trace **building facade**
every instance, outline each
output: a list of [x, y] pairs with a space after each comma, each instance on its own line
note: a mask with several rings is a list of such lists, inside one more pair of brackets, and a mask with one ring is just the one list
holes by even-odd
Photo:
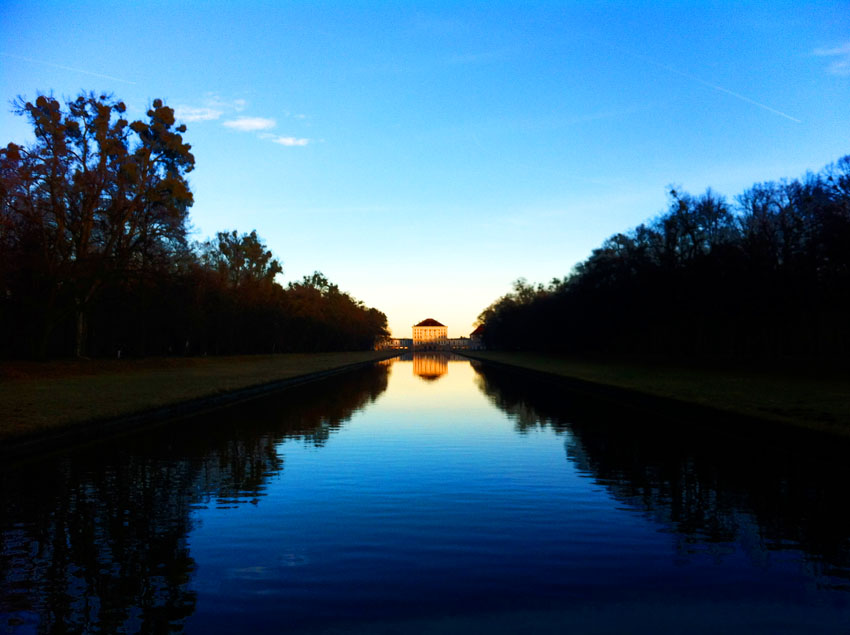
[[447, 345], [447, 327], [434, 319], [429, 318], [413, 326], [413, 348], [420, 348], [431, 349], [445, 348]]

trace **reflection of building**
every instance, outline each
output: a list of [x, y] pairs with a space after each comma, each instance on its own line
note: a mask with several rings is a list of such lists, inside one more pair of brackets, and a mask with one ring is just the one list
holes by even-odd
[[435, 354], [422, 353], [413, 355], [413, 374], [427, 381], [432, 381], [437, 379], [448, 372], [448, 356], [445, 354]]
[[429, 318], [413, 326], [413, 348], [433, 348], [431, 349], [445, 348], [447, 345], [447, 327], [434, 319]]

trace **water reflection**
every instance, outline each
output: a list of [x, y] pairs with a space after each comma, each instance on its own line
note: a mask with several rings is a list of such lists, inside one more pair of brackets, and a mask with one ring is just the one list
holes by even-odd
[[[2, 472], [0, 531], [0, 622], [14, 632], [160, 631], [343, 632], [446, 632], [454, 624], [455, 632], [777, 632], [765, 625], [783, 624], [786, 632], [846, 632], [848, 567], [848, 524], [841, 515], [849, 468], [841, 463], [847, 451], [777, 441], [766, 449], [762, 440], [702, 431], [609, 404], [571, 397], [558, 386], [449, 358], [440, 381], [426, 383], [413, 373], [413, 359], [351, 373], [209, 416], [80, 450], [41, 464]], [[380, 395], [380, 400], [350, 426], [345, 421]]]
[[413, 374], [426, 381], [433, 381], [448, 373], [448, 355], [437, 353], [416, 353], [412, 355], [413, 367]]
[[540, 427], [550, 428], [565, 437], [566, 458], [623, 504], [640, 511], [674, 535], [679, 561], [705, 554], [721, 559], [739, 549], [757, 566], [763, 566], [776, 552], [800, 550], [805, 570], [818, 587], [850, 590], [850, 519], [841, 511], [847, 508], [850, 467], [846, 460], [848, 444], [801, 434], [786, 434], [776, 438], [740, 434], [730, 430], [698, 428], [683, 420], [672, 420], [597, 399], [578, 398], [556, 385], [534, 377], [475, 363], [478, 387], [511, 418], [521, 435]]
[[186, 538], [192, 528], [192, 510], [200, 506], [230, 507], [260, 502], [269, 479], [283, 469], [284, 459], [277, 447], [283, 439], [298, 439], [319, 447], [357, 411], [376, 399], [387, 387], [388, 366], [380, 364], [360, 372], [350, 373], [216, 413], [84, 448], [44, 462], [5, 469], [0, 476], [0, 499], [4, 503], [0, 523], [0, 612], [6, 627], [42, 632], [162, 632], [179, 630], [195, 609], [196, 595], [189, 586], [196, 567]]
[[450, 352], [434, 351], [418, 351], [400, 355], [395, 361], [408, 362], [412, 362], [412, 372], [414, 376], [426, 382], [433, 382], [449, 374], [450, 363], [468, 364], [469, 360], [456, 354]]

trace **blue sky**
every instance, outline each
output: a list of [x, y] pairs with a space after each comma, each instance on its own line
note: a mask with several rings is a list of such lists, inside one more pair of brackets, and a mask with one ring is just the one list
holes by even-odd
[[[258, 232], [283, 263], [286, 281], [319, 270], [357, 298], [386, 312], [394, 335], [409, 336], [411, 324], [430, 316], [448, 325], [451, 336], [469, 333], [479, 312], [521, 276], [536, 282], [563, 276], [607, 237], [662, 213], [670, 183], [697, 194], [710, 187], [731, 198], [756, 181], [798, 177], [850, 152], [850, 2], [567, 3], [211, 2], [44, 2], [7, 0], [0, 5], [0, 95], [6, 104], [20, 94], [32, 99], [39, 91], [69, 98], [84, 90], [112, 92], [140, 117], [153, 98], [163, 98], [185, 122], [196, 159], [191, 181], [196, 201], [191, 216], [197, 240], [224, 229]], [[1, 143], [31, 138], [24, 121], [5, 108], [0, 113]]]

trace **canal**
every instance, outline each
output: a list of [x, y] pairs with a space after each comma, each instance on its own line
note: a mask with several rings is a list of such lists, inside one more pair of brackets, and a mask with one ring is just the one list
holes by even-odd
[[574, 394], [536, 377], [437, 354], [390, 361], [180, 423], [142, 431], [0, 470], [0, 611], [2, 632], [501, 633], [850, 633], [850, 463], [846, 444], [812, 436], [743, 432], [720, 422], [710, 428]]

